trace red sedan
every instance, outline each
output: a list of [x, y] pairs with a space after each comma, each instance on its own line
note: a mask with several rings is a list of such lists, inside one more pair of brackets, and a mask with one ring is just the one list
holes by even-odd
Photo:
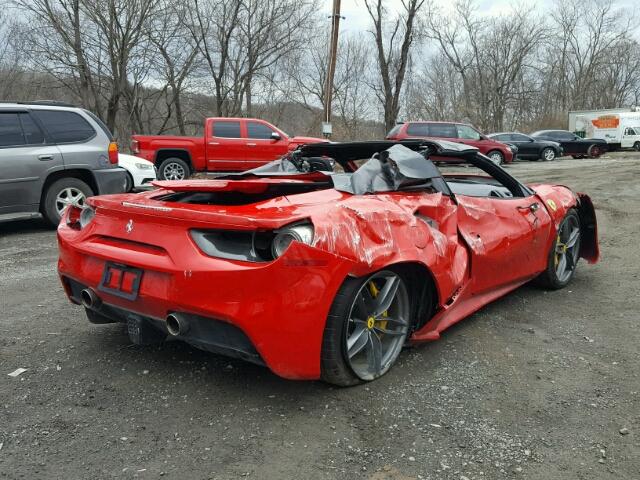
[[[60, 278], [72, 303], [83, 305], [91, 323], [126, 322], [132, 342], [146, 344], [176, 338], [203, 349], [264, 364], [277, 374], [290, 379], [320, 379], [343, 386], [379, 378], [394, 364], [404, 344], [438, 339], [444, 329], [526, 282], [534, 280], [549, 288], [562, 288], [571, 281], [581, 257], [593, 264], [599, 256], [595, 213], [590, 199], [563, 186], [522, 184], [474, 148], [444, 141], [382, 142], [307, 145], [271, 165], [242, 174], [212, 180], [157, 182], [158, 190], [143, 193], [92, 197], [84, 209], [69, 207], [58, 229]], [[470, 168], [453, 167], [444, 175], [428, 158], [454, 157]], [[345, 172], [327, 172], [336, 162]]]

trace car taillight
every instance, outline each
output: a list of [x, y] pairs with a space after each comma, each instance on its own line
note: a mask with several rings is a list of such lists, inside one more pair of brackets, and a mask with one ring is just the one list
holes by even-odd
[[140, 152], [140, 148], [139, 141], [132, 139], [131, 141], [131, 145], [130, 145], [132, 153], [137, 154]]
[[66, 222], [67, 226], [76, 230], [81, 230], [90, 223], [93, 219], [95, 215], [95, 210], [88, 206], [83, 207], [79, 207], [74, 205], [67, 206], [67, 210]]
[[117, 165], [118, 163], [118, 146], [116, 142], [110, 142], [108, 149], [108, 154], [109, 162], [112, 164]]

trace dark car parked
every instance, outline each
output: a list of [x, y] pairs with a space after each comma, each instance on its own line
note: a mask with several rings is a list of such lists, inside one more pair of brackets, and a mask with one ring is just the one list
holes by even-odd
[[607, 144], [605, 140], [592, 138], [586, 139], [582, 138], [571, 132], [566, 130], [540, 130], [530, 135], [537, 140], [544, 140], [558, 142], [562, 146], [565, 155], [569, 155], [575, 158], [582, 158], [587, 157], [596, 158], [607, 151]]
[[563, 150], [561, 144], [555, 141], [544, 140], [539, 138], [533, 138], [527, 135], [517, 132], [503, 132], [499, 133], [488, 134], [488, 137], [501, 142], [517, 146], [517, 157], [522, 159], [535, 160], [551, 161], [563, 155]]

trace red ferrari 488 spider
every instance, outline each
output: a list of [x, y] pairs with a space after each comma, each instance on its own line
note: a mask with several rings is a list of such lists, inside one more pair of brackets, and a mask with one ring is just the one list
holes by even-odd
[[[112, 195], [90, 198], [86, 209], [68, 207], [59, 226], [59, 274], [70, 301], [83, 305], [91, 323], [126, 322], [132, 342], [146, 344], [176, 338], [205, 350], [241, 358], [269, 367], [274, 373], [290, 379], [320, 379], [343, 386], [376, 379], [391, 369], [404, 344], [439, 339], [440, 332], [495, 299], [533, 279], [549, 288], [562, 288], [571, 281], [581, 256], [593, 264], [599, 257], [595, 212], [589, 198], [558, 185], [524, 185], [472, 147], [441, 141], [381, 142], [306, 145], [277, 162], [248, 172], [213, 179], [156, 183], [156, 190], [139, 194]], [[434, 161], [455, 158], [461, 163], [438, 170]]]

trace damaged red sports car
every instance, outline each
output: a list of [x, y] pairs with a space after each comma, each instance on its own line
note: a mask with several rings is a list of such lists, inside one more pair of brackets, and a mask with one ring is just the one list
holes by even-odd
[[[558, 185], [525, 186], [472, 147], [443, 141], [380, 142], [305, 145], [281, 160], [249, 172], [214, 179], [156, 183], [157, 191], [90, 198], [84, 210], [69, 206], [58, 229], [60, 278], [72, 303], [83, 305], [91, 323], [126, 322], [132, 342], [146, 344], [176, 338], [202, 349], [265, 365], [278, 375], [292, 379], [321, 379], [341, 386], [380, 378], [395, 363], [404, 344], [439, 339], [440, 332], [493, 300], [531, 280], [553, 289], [565, 287], [573, 277], [580, 257], [595, 263], [599, 256], [595, 213], [590, 198]], [[433, 161], [455, 158], [463, 164], [438, 170]]]

